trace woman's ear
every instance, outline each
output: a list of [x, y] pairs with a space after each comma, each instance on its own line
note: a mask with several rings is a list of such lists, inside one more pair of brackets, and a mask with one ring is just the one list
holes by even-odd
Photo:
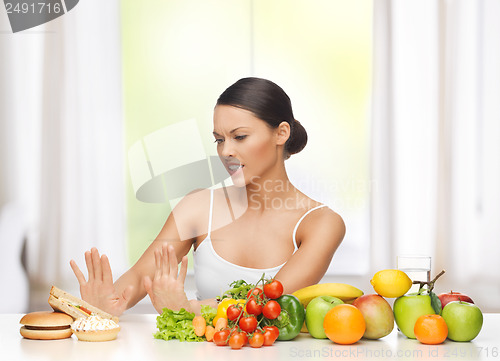
[[289, 138], [290, 136], [290, 125], [287, 121], [282, 121], [277, 128], [276, 135], [276, 144], [279, 145], [284, 145]]

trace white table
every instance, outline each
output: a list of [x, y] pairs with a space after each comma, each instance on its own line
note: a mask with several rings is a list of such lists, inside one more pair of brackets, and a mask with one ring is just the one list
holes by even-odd
[[477, 338], [471, 342], [454, 342], [447, 340], [444, 344], [432, 346], [421, 344], [417, 341], [408, 339], [395, 329], [391, 334], [379, 340], [360, 340], [357, 344], [347, 346], [337, 345], [328, 340], [317, 340], [306, 334], [299, 335], [295, 340], [277, 342], [272, 346], [255, 349], [247, 346], [240, 350], [232, 350], [228, 347], [219, 347], [210, 342], [180, 342], [176, 340], [166, 341], [154, 339], [152, 335], [156, 330], [156, 314], [126, 314], [120, 318], [121, 331], [115, 341], [91, 343], [78, 341], [74, 335], [70, 339], [47, 341], [23, 339], [19, 333], [21, 314], [1, 314], [0, 319], [0, 361], [39, 360], [59, 360], [63, 361], [78, 360], [92, 361], [161, 360], [283, 360], [345, 359], [356, 360], [379, 359], [452, 360], [500, 360], [500, 314], [485, 314], [483, 328]]

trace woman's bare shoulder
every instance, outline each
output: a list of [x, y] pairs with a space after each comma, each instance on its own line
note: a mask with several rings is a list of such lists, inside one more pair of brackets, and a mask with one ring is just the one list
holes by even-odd
[[208, 214], [209, 209], [210, 197], [210, 189], [195, 189], [187, 194], [174, 206], [172, 210], [174, 217], [181, 217], [184, 219], [196, 220], [204, 214]]
[[341, 241], [345, 235], [346, 229], [345, 224], [341, 216], [336, 212], [327, 206], [324, 206], [309, 213], [303, 220], [298, 230], [297, 237], [303, 240], [310, 240], [313, 242], [319, 241], [327, 239]]
[[204, 203], [210, 200], [210, 189], [206, 188], [199, 188], [201, 189], [196, 189], [186, 194], [175, 206], [176, 207], [181, 207], [197, 205], [200, 206], [200, 202]]
[[166, 232], [171, 227], [175, 228], [181, 240], [194, 239], [206, 230], [208, 223], [208, 219], [210, 199], [210, 189], [196, 189], [185, 195], [178, 203], [174, 205], [172, 210], [163, 228], [162, 232]]

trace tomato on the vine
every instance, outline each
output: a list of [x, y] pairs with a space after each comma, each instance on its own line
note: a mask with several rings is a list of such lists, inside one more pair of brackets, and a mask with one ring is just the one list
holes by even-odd
[[279, 329], [275, 326], [268, 325], [263, 327], [263, 330], [266, 331], [268, 330], [272, 332], [272, 333], [275, 337], [277, 339], [279, 335]]
[[258, 321], [257, 323], [257, 319], [253, 316], [247, 316], [249, 317], [244, 317], [240, 318], [239, 325], [240, 329], [245, 332], [250, 333], [254, 332], [257, 327]]
[[257, 331], [250, 335], [249, 339], [249, 343], [252, 348], [260, 348], [264, 343], [264, 335], [262, 332], [258, 331]]
[[268, 298], [275, 299], [279, 298], [283, 293], [283, 286], [281, 282], [275, 279], [274, 279], [264, 285], [263, 289], [264, 293]]
[[279, 332], [278, 328], [275, 326], [265, 326], [264, 328], [264, 332], [263, 337], [264, 335], [264, 340], [263, 345], [265, 346], [269, 346], [273, 344], [276, 340], [278, 338]]
[[228, 343], [228, 339], [230, 334], [230, 330], [226, 328], [226, 329], [221, 330], [214, 333], [213, 342], [218, 346], [226, 346]]
[[238, 305], [230, 305], [227, 309], [227, 316], [228, 320], [232, 321], [236, 320], [243, 311], [241, 307]]
[[249, 290], [247, 294], [247, 299], [258, 299], [263, 300], [264, 298], [264, 294], [262, 289], [260, 288], [256, 288]]
[[262, 312], [262, 305], [259, 303], [257, 301], [254, 297], [247, 302], [246, 309], [247, 313], [250, 314], [257, 316], [261, 314]]
[[262, 314], [267, 318], [269, 319], [273, 319], [277, 318], [281, 311], [281, 307], [278, 302], [274, 300], [269, 300], [264, 306], [262, 310]]
[[248, 341], [248, 338], [245, 332], [234, 332], [229, 339], [229, 346], [233, 349], [239, 349], [243, 347]]

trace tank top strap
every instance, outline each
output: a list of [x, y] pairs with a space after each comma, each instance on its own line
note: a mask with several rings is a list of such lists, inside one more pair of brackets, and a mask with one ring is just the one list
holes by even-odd
[[310, 213], [315, 210], [326, 206], [327, 205], [323, 204], [312, 208], [303, 214], [301, 218], [297, 222], [293, 231], [293, 238], [294, 252], [298, 250], [298, 248], [296, 240], [296, 233], [299, 226], [303, 219]]
[[214, 190], [212, 189], [210, 189], [210, 203], [209, 214], [208, 227], [207, 238], [210, 238], [211, 232], [212, 223], [213, 211], [213, 198]]

